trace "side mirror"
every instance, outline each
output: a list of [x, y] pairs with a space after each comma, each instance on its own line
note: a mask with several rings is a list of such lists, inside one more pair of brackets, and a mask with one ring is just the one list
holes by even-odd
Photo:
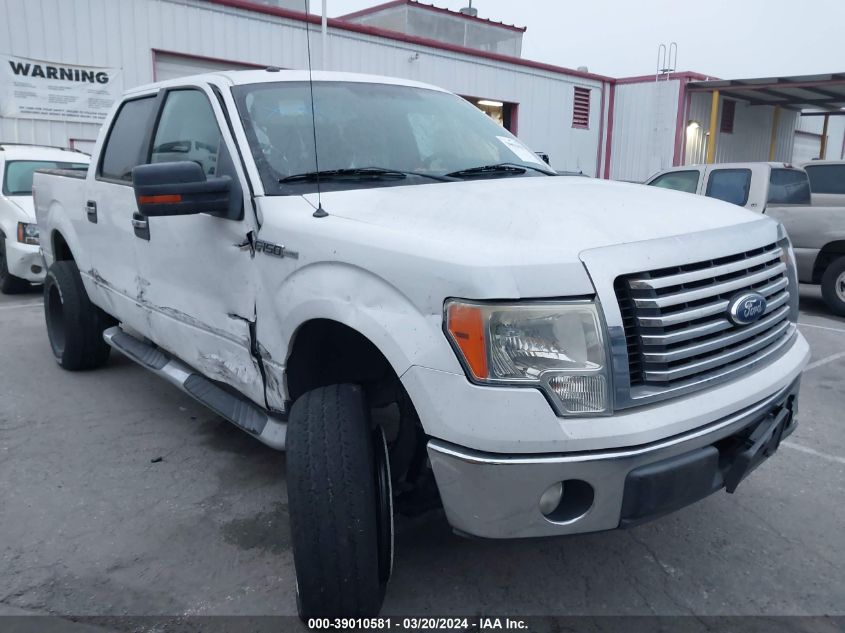
[[242, 203], [239, 189], [229, 176], [207, 178], [200, 165], [192, 161], [147, 164], [134, 167], [132, 171], [133, 186], [140, 214], [147, 217], [188, 215], [203, 213], [208, 213], [224, 217], [239, 217]]

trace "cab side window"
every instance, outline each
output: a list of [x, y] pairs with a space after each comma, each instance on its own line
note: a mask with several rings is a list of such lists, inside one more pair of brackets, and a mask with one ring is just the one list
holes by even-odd
[[649, 185], [688, 193], [696, 193], [699, 180], [699, 172], [696, 170], [684, 170], [686, 171], [671, 172], [659, 176], [649, 183]]
[[719, 169], [711, 172], [707, 183], [706, 196], [725, 201], [743, 207], [748, 201], [751, 178], [751, 171], [747, 169]]
[[133, 168], [146, 162], [147, 136], [155, 108], [156, 100], [154, 96], [126, 101], [121, 107], [115, 119], [106, 142], [99, 173], [101, 177], [107, 179], [131, 182]]
[[154, 137], [150, 163], [185, 161], [193, 161], [200, 165], [207, 176], [218, 175], [218, 156], [222, 142], [221, 133], [210, 104], [205, 94], [197, 90], [188, 89], [172, 91], [167, 96]]

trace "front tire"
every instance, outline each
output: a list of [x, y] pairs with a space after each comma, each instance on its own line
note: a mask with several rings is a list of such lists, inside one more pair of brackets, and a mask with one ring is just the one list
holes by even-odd
[[54, 356], [61, 367], [71, 371], [91, 369], [101, 366], [108, 360], [111, 348], [102, 338], [103, 331], [115, 323], [111, 317], [90, 302], [77, 267], [74, 261], [57, 261], [48, 270], [44, 284], [44, 306], [48, 335]]
[[[297, 607], [301, 618], [372, 617], [377, 615], [381, 607], [392, 561], [384, 559], [388, 552], [392, 560], [392, 509], [389, 487], [389, 469], [385, 475], [386, 451], [380, 430], [371, 428], [369, 411], [363, 389], [358, 385], [338, 384], [319, 388], [304, 394], [294, 404], [290, 414], [287, 437], [287, 483], [292, 542], [297, 581]], [[390, 527], [385, 534], [385, 517], [390, 515]]]
[[822, 277], [821, 285], [822, 295], [825, 302], [830, 310], [835, 314], [839, 316], [845, 316], [845, 257], [841, 257], [829, 264]]
[[9, 271], [5, 242], [5, 238], [0, 233], [0, 291], [4, 294], [17, 294], [26, 291], [30, 286], [29, 282], [13, 275]]

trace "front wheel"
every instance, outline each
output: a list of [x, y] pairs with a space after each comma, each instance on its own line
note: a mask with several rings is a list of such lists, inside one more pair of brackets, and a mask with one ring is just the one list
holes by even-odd
[[54, 356], [61, 367], [68, 370], [80, 370], [96, 368], [104, 364], [109, 357], [110, 347], [102, 338], [103, 331], [115, 323], [113, 319], [90, 301], [75, 262], [71, 261], [56, 261], [48, 270], [44, 284], [44, 307], [48, 336]]
[[0, 233], [0, 291], [4, 294], [15, 294], [23, 292], [29, 288], [30, 284], [24, 279], [14, 276], [9, 272], [7, 256], [6, 250], [5, 239]]
[[841, 257], [829, 264], [822, 277], [821, 285], [822, 295], [825, 302], [830, 310], [835, 314], [841, 316], [845, 316], [845, 257]]
[[384, 437], [379, 427], [372, 429], [365, 395], [360, 385], [338, 384], [319, 388], [302, 395], [292, 406], [287, 433], [287, 483], [292, 542], [297, 582], [297, 607], [301, 618], [372, 617], [377, 615], [381, 607], [392, 564], [393, 532], [389, 465]]

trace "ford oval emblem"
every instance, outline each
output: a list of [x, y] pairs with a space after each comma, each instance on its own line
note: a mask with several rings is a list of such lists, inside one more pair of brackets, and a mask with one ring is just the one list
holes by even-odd
[[748, 325], [760, 319], [765, 312], [767, 305], [765, 297], [755, 292], [748, 292], [737, 296], [730, 301], [728, 308], [728, 315], [731, 322], [737, 325]]

